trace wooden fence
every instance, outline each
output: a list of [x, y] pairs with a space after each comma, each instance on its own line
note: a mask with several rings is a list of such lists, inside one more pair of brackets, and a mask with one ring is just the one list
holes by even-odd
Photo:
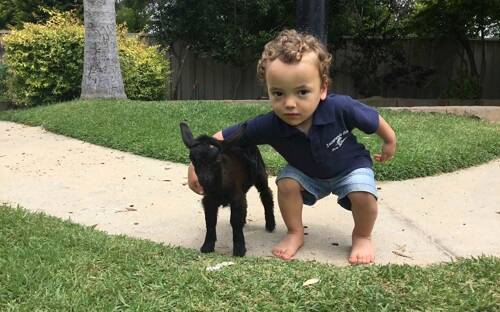
[[[183, 46], [177, 45], [176, 50], [181, 52], [178, 57], [170, 56], [174, 80], [179, 74], [181, 67], [181, 58], [185, 58], [180, 75], [176, 98], [184, 100], [191, 99], [259, 99], [264, 98], [268, 95], [262, 85], [256, 79], [256, 64], [251, 64], [243, 68], [239, 68], [225, 64], [219, 64], [208, 58], [197, 57], [188, 51], [185, 56]], [[409, 85], [399, 87], [393, 90], [385, 90], [384, 94], [377, 94], [386, 97], [417, 98], [440, 98], [448, 87], [450, 80], [463, 61], [462, 48], [453, 42], [426, 40], [404, 40], [401, 45], [405, 51], [410, 64], [433, 70], [435, 74], [431, 75], [423, 86]], [[485, 58], [486, 62], [483, 96], [486, 99], [500, 99], [500, 40], [486, 40]], [[348, 72], [345, 68], [350, 50], [346, 49], [337, 50], [333, 56], [334, 61], [331, 90], [337, 93], [348, 94], [356, 98], [361, 96]], [[481, 68], [481, 41], [472, 40], [471, 42], [478, 68]]]

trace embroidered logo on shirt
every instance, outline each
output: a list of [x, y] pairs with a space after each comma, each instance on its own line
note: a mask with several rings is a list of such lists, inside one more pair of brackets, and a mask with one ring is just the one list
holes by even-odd
[[[344, 131], [340, 133], [336, 136], [328, 143], [326, 144], [326, 148], [331, 148], [331, 150], [332, 152], [338, 149], [342, 146], [344, 142], [347, 138], [347, 136], [346, 136], [349, 132], [348, 130], [344, 130]], [[332, 146], [333, 144], [333, 148]]]

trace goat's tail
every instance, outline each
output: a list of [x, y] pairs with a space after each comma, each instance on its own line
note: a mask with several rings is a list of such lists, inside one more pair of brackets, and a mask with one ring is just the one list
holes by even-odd
[[274, 215], [274, 205], [272, 192], [268, 185], [267, 176], [259, 176], [256, 182], [255, 186], [259, 192], [261, 201], [264, 207], [265, 217], [265, 223], [266, 230], [270, 232], [274, 231], [276, 225]]

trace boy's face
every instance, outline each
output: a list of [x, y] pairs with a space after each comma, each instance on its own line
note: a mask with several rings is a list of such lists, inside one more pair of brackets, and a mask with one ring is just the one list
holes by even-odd
[[266, 81], [269, 95], [272, 105], [273, 110], [280, 119], [306, 133], [308, 132], [312, 122], [312, 116], [320, 101], [325, 99], [327, 94], [327, 87], [326, 83], [322, 84], [319, 72], [317, 56], [314, 52], [304, 54], [300, 62], [293, 64], [287, 64], [276, 58], [266, 66]]

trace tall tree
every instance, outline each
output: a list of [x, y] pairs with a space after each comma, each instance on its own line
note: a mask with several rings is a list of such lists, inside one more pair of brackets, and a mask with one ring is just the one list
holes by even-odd
[[[479, 92], [478, 96], [481, 96], [482, 90], [481, 86], [484, 78], [484, 74], [486, 66], [485, 57], [485, 38], [500, 35], [500, 0], [419, 0], [417, 3], [417, 9], [413, 15], [412, 24], [414, 32], [419, 36], [427, 38], [449, 39], [454, 40], [459, 43], [465, 53], [468, 62], [468, 72], [479, 84]], [[470, 39], [481, 39], [482, 47], [481, 67], [478, 67], [470, 41]]]
[[406, 25], [414, 6], [414, 0], [338, 0], [329, 2], [328, 9], [328, 39], [329, 49], [333, 51], [346, 49], [350, 53], [342, 54], [343, 62], [336, 62], [334, 76], [338, 73], [343, 73], [350, 76], [359, 96], [366, 97], [379, 95], [384, 96], [391, 96], [393, 90], [405, 85], [421, 87], [433, 72], [420, 66], [412, 65], [403, 46], [402, 38], [406, 38], [408, 33]]
[[77, 16], [82, 17], [83, 9], [83, 0], [28, 0], [30, 1], [22, 0], [0, 0], [0, 29], [5, 29], [9, 27], [20, 27], [25, 22], [39, 23], [44, 22], [49, 19], [50, 16], [45, 9], [63, 11], [74, 10]]
[[147, 24], [151, 22], [151, 17], [152, 13], [150, 9], [153, 0], [116, 0], [116, 20], [118, 24], [126, 23], [128, 31], [137, 33], [144, 31]]
[[327, 42], [327, 23], [326, 21], [327, 1], [323, 0], [296, 0], [296, 5], [297, 27], [299, 30], [308, 32], [314, 35], [322, 41], [326, 46]]
[[[286, 27], [294, 27], [294, 0], [261, 0], [257, 1], [235, 0], [202, 1], [196, 0], [154, 0], [152, 7], [154, 13], [149, 30], [154, 36], [157, 42], [170, 48], [170, 52], [177, 58], [181, 60], [179, 67], [173, 71], [180, 73], [184, 64], [183, 60], [188, 51], [203, 56], [209, 56], [222, 63], [229, 63], [242, 68], [259, 57], [265, 43], [269, 40], [279, 31]], [[173, 79], [175, 97], [179, 76]], [[176, 50], [175, 42], [184, 42], [183, 48]], [[239, 83], [232, 92], [236, 93]]]
[[84, 16], [85, 34], [84, 65], [82, 81], [82, 98], [108, 98], [121, 99], [126, 98], [118, 56], [116, 29], [116, 23], [115, 4], [114, 0], [84, 0]]

